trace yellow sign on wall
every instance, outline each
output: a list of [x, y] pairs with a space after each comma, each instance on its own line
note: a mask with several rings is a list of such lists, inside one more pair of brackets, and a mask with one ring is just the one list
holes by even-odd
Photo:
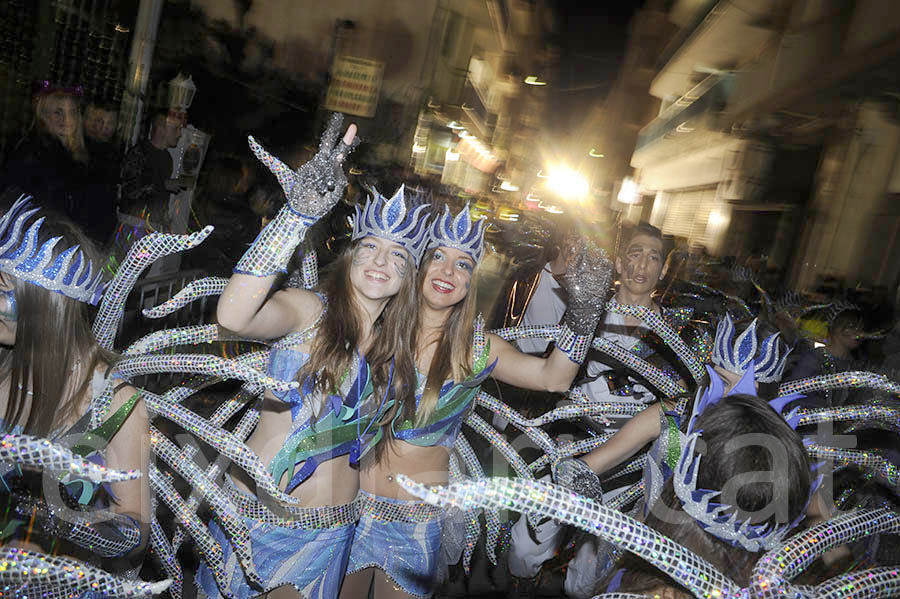
[[363, 117], [371, 117], [375, 115], [382, 78], [384, 64], [382, 62], [347, 56], [337, 56], [334, 61], [331, 80], [325, 100], [325, 109]]

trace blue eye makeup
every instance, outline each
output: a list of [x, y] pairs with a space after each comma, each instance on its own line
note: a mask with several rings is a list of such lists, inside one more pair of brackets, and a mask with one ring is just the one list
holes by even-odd
[[0, 290], [0, 302], [3, 302], [0, 306], [0, 317], [1, 317], [9, 321], [15, 321], [17, 318], [17, 307], [14, 290], [10, 289], [11, 290]]

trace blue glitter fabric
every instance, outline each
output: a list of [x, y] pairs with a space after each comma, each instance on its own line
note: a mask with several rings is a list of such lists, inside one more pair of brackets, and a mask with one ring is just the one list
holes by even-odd
[[[438, 568], [442, 531], [442, 519], [437, 517], [420, 522], [399, 521], [386, 514], [367, 513], [363, 512], [355, 529], [349, 561], [346, 572], [350, 574], [372, 567], [378, 568], [392, 581], [412, 597], [431, 597], [438, 582]], [[419, 501], [400, 500], [376, 496], [360, 491], [363, 501], [367, 498], [374, 499], [383, 504], [395, 505], [400, 510], [415, 510], [419, 505], [427, 509], [435, 507]]]
[[[267, 591], [287, 585], [293, 586], [306, 599], [333, 599], [337, 598], [346, 567], [353, 535], [354, 526], [350, 524], [328, 529], [307, 529], [282, 527], [244, 518], [250, 530], [250, 540], [254, 564], [263, 582], [265, 591], [256, 590], [250, 586], [227, 538], [215, 522], [209, 524], [210, 532], [222, 548], [226, 575], [230, 582], [227, 592], [235, 599], [246, 599], [262, 595]], [[197, 573], [196, 584], [209, 598], [224, 598], [217, 586], [211, 572], [203, 563]]]

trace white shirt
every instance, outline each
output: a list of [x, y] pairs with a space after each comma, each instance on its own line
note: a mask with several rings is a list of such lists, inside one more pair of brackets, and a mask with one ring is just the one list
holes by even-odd
[[[565, 313], [566, 305], [561, 296], [562, 288], [552, 275], [548, 263], [538, 275], [539, 279], [532, 295], [527, 304], [520, 326], [543, 325], [555, 325], [559, 323]], [[549, 340], [543, 339], [520, 339], [515, 342], [518, 349], [524, 353], [537, 354], [544, 354], [549, 344]]]
[[[626, 350], [631, 350], [639, 340], [641, 336], [647, 332], [647, 328], [642, 324], [630, 329], [626, 325], [625, 318], [622, 314], [607, 312], [598, 337], [602, 338], [615, 343]], [[610, 391], [606, 378], [601, 375], [613, 368], [600, 361], [590, 360], [587, 365], [587, 373], [589, 377], [597, 377], [596, 380], [581, 385], [581, 389], [590, 400], [599, 402], [603, 401], [626, 402], [635, 401], [635, 398], [615, 395]], [[642, 403], [646, 401], [652, 401], [653, 397], [646, 388], [638, 384], [632, 384], [636, 393], [643, 393]]]

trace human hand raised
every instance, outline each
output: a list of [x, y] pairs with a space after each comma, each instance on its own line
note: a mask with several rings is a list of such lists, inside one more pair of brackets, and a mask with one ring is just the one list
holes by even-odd
[[341, 198], [347, 185], [347, 180], [342, 168], [343, 162], [358, 144], [360, 139], [356, 136], [357, 128], [355, 124], [349, 125], [342, 139], [338, 140], [343, 118], [341, 113], [333, 113], [320, 141], [318, 152], [307, 162], [294, 171], [286, 164], [266, 151], [252, 136], [248, 137], [250, 147], [259, 160], [265, 164], [278, 180], [292, 210], [309, 218], [317, 219], [326, 214]]

